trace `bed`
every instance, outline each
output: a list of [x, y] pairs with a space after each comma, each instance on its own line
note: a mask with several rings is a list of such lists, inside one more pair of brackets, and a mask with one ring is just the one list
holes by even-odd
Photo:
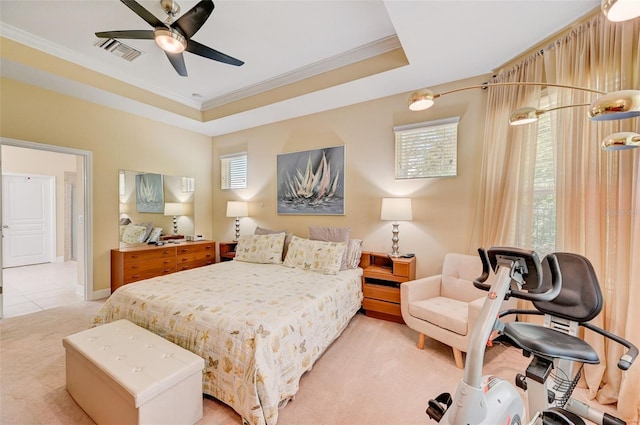
[[302, 262], [302, 267], [287, 265], [240, 261], [234, 260], [128, 284], [115, 291], [98, 312], [93, 322], [94, 326], [125, 318], [205, 358], [203, 378], [203, 392], [229, 405], [247, 422], [253, 425], [274, 425], [277, 421], [279, 408], [297, 393], [301, 377], [343, 331], [361, 306], [362, 299], [361, 280], [362, 270], [358, 267], [341, 270], [332, 275], [310, 270], [307, 263]]

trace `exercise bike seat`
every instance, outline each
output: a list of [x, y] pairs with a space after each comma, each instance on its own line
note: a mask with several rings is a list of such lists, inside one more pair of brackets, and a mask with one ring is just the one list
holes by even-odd
[[[559, 293], [552, 301], [533, 301], [537, 313], [541, 313], [581, 324], [590, 321], [598, 315], [602, 309], [603, 303], [603, 297], [598, 280], [592, 265], [587, 258], [577, 254], [560, 252], [555, 254], [562, 277], [562, 285]], [[577, 337], [557, 330], [526, 322], [510, 322], [505, 324], [504, 334], [512, 339], [514, 343], [524, 350], [543, 357], [566, 359], [591, 364], [599, 364], [599, 358], [595, 351], [588, 343]], [[551, 285], [551, 275], [548, 256], [542, 262], [543, 277], [540, 292], [546, 291]]]
[[590, 364], [599, 364], [599, 358], [596, 352], [588, 343], [577, 337], [558, 331], [535, 324], [522, 322], [510, 322], [506, 324], [503, 333], [507, 336], [519, 347], [526, 351], [538, 356], [551, 359], [557, 358], [570, 360]]

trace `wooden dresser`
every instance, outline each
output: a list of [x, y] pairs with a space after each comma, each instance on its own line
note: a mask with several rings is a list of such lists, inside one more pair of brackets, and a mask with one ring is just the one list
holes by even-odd
[[133, 282], [158, 276], [212, 264], [215, 262], [215, 241], [199, 241], [195, 242], [184, 242], [177, 244], [168, 243], [163, 246], [148, 245], [123, 248], [111, 250], [111, 292], [115, 291], [120, 286]]

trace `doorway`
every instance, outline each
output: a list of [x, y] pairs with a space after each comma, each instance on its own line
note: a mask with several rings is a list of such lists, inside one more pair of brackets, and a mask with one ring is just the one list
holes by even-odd
[[[16, 174], [16, 170], [22, 170], [21, 177], [48, 174], [54, 174], [53, 203], [57, 205], [54, 210], [51, 261], [38, 264], [7, 268], [12, 263], [4, 264], [5, 255], [0, 255], [0, 264], [2, 268], [0, 275], [0, 317], [11, 315], [19, 315], [22, 309], [25, 314], [36, 308], [29, 303], [38, 297], [32, 291], [42, 290], [39, 300], [32, 303], [42, 310], [78, 301], [93, 299], [92, 253], [92, 237], [91, 216], [92, 200], [90, 191], [91, 183], [91, 152], [75, 149], [4, 138], [0, 138], [0, 172]], [[25, 304], [19, 308], [12, 308], [3, 312], [3, 307], [14, 284], [6, 279], [11, 279], [20, 285], [21, 294], [17, 294]], [[2, 226], [9, 225], [4, 213], [8, 206], [3, 204], [7, 202], [15, 203], [4, 194], [7, 184], [3, 175], [2, 194], [3, 205]], [[3, 238], [9, 229], [3, 228]], [[66, 161], [67, 167], [58, 164]], [[18, 241], [24, 242], [27, 238]], [[2, 245], [6, 250], [4, 241]]]

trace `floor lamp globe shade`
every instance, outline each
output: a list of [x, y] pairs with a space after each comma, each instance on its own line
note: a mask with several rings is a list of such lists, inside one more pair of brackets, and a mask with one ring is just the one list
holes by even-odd
[[[637, 117], [640, 116], [640, 90], [621, 90], [601, 96], [591, 103], [588, 113], [589, 117], [592, 121], [601, 121], [618, 120]], [[638, 4], [640, 8], [640, 2]]]
[[608, 136], [603, 140], [601, 146], [603, 150], [611, 151], [632, 149], [640, 147], [640, 134], [632, 132], [618, 132], [620, 133], [615, 133]]
[[602, 0], [601, 7], [602, 11], [609, 21], [618, 22], [629, 20], [640, 16], [640, 2], [637, 0]]

